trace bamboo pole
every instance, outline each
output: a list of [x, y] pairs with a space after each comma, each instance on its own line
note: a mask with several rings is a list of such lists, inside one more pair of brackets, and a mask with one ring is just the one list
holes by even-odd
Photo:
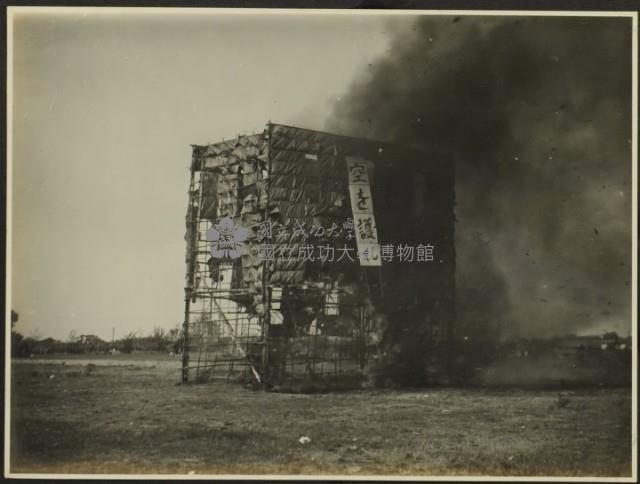
[[[263, 265], [262, 290], [264, 313], [262, 324], [263, 339], [262, 360], [263, 384], [266, 388], [270, 380], [270, 374], [269, 370], [270, 360], [269, 330], [270, 324], [270, 299], [267, 287], [267, 273], [268, 261], [264, 260]], [[266, 186], [267, 201], [266, 204], [264, 221], [268, 224], [270, 220], [269, 213], [270, 196], [272, 179], [271, 177], [272, 165], [272, 148], [273, 126], [270, 121], [267, 126], [268, 139], [267, 160], [267, 172], [268, 176]]]
[[195, 232], [197, 228], [195, 217], [195, 208], [193, 197], [193, 192], [195, 181], [195, 168], [193, 158], [190, 169], [189, 202], [189, 207], [187, 215], [187, 245], [188, 249], [187, 258], [187, 269], [185, 293], [185, 303], [183, 329], [183, 344], [182, 367], [182, 373], [181, 377], [182, 383], [188, 383], [189, 377], [189, 348], [190, 340], [189, 336], [190, 314], [190, 307], [193, 289], [194, 267], [194, 259], [196, 256], [197, 248], [195, 242]]

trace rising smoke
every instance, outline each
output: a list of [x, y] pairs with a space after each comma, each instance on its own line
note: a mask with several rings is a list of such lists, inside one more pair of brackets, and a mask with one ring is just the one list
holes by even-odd
[[575, 332], [630, 331], [631, 260], [631, 20], [626, 18], [548, 17], [427, 17], [419, 17], [411, 27], [398, 33], [388, 55], [369, 67], [336, 105], [326, 127], [329, 131], [416, 146], [427, 151], [434, 145], [449, 151], [456, 161], [456, 271], [458, 331], [479, 335], [493, 329], [507, 336], [541, 337]]

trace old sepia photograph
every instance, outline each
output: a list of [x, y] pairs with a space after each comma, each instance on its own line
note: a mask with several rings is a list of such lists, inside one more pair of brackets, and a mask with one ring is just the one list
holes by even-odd
[[637, 13], [620, 11], [331, 10], [203, 8], [7, 7], [7, 221], [5, 341], [5, 478], [341, 479], [571, 480], [633, 482], [637, 479]]

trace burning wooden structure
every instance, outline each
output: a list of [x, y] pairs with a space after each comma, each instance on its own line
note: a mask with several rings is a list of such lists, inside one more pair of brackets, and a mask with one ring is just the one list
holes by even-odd
[[183, 382], [244, 376], [265, 385], [275, 385], [291, 379], [357, 379], [373, 371], [384, 373], [383, 361], [393, 361], [408, 373], [417, 371], [429, 381], [446, 376], [454, 318], [454, 175], [452, 162], [441, 154], [277, 124], [269, 123], [263, 133], [193, 148], [188, 204], [183, 369]]

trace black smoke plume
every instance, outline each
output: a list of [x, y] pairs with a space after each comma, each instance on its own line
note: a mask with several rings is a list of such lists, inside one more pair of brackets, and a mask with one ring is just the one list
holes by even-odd
[[457, 336], [472, 339], [490, 335], [540, 337], [579, 332], [599, 332], [609, 329], [629, 331], [631, 287], [631, 20], [626, 18], [562, 17], [463, 17], [431, 16], [418, 18], [398, 31], [387, 55], [371, 64], [337, 104], [326, 126], [329, 131], [419, 147], [428, 152], [434, 145], [451, 153], [456, 161], [456, 284]]

